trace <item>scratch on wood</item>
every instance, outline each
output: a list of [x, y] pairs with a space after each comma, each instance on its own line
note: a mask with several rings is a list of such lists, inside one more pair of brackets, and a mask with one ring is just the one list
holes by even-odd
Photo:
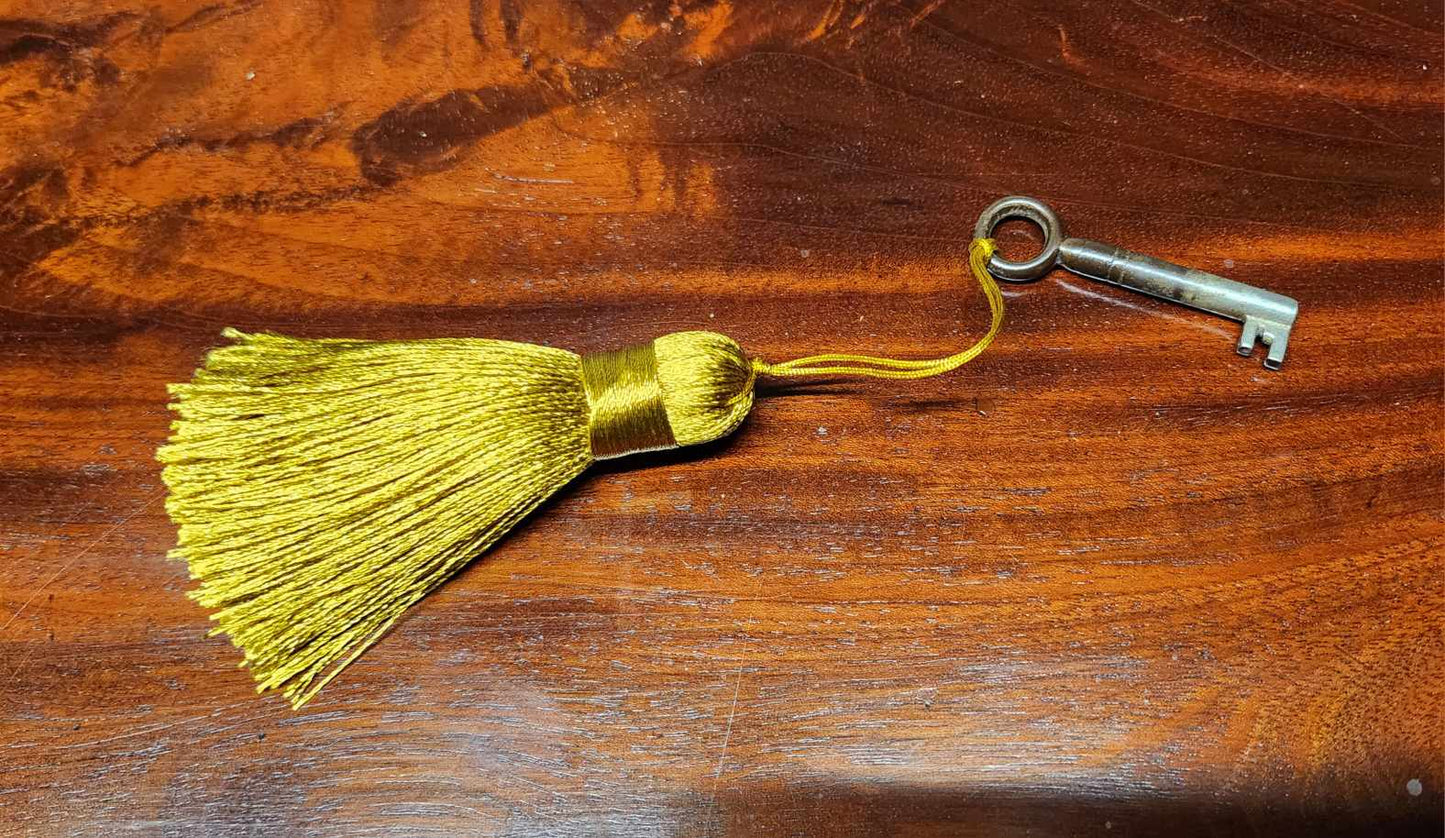
[[736, 670], [734, 694], [732, 700], [724, 737], [717, 765], [712, 779], [711, 796], [715, 803], [718, 783], [723, 770], [736, 714], [742, 675], [742, 667]]
[[118, 521], [99, 535], [46, 579], [0, 628], [0, 633], [4, 632], [28, 607], [34, 600], [58, 578], [104, 540], [149, 507], [164, 494], [164, 487], [154, 491], [134, 510]]

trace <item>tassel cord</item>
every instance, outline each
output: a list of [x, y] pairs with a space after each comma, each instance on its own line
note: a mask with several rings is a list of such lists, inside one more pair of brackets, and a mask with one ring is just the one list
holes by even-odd
[[985, 335], [966, 350], [940, 358], [912, 360], [844, 353], [819, 354], [774, 364], [755, 358], [752, 362], [756, 374], [776, 377], [831, 376], [854, 376], [887, 379], [917, 379], [935, 376], [954, 370], [975, 358], [988, 348], [1001, 328], [1004, 314], [1004, 303], [1000, 289], [988, 270], [988, 263], [996, 248], [993, 239], [975, 239], [969, 247], [969, 260], [971, 271], [986, 295], [991, 310], [991, 324]]

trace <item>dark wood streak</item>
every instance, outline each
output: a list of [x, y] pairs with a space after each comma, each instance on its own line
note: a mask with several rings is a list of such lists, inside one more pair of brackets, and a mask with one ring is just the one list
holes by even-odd
[[[1442, 26], [1438, 4], [1153, 1], [1088, 3], [473, 0], [469, 3], [110, 2], [87, 9], [23, 0], [0, 18], [0, 688], [0, 822], [3, 834], [974, 835], [1440, 834], [1442, 804], [1442, 393]], [[1230, 324], [1063, 275], [1007, 290], [1008, 324], [989, 354], [943, 380], [770, 385], [740, 433], [711, 446], [603, 464], [559, 494], [494, 552], [434, 594], [302, 713], [262, 697], [185, 593], [153, 453], [168, 433], [165, 384], [185, 379], [225, 325], [325, 336], [481, 335], [598, 351], [684, 328], [716, 328], [773, 361], [835, 348], [914, 356], [952, 351], [982, 330], [987, 313], [961, 262], [974, 215], [1010, 191], [1050, 200], [1072, 230], [1288, 293], [1303, 305], [1287, 368], [1276, 375], [1233, 355]], [[1000, 240], [1015, 255], [1035, 246], [1031, 230], [1007, 227]]]

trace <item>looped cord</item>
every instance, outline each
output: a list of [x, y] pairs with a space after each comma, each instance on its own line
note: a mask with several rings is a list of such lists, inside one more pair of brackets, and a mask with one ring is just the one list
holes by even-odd
[[756, 374], [780, 377], [791, 377], [825, 375], [832, 376], [857, 376], [890, 379], [913, 379], [934, 376], [951, 371], [975, 358], [989, 346], [997, 334], [1003, 321], [1004, 303], [999, 287], [988, 271], [988, 263], [995, 250], [993, 239], [975, 239], [969, 246], [969, 260], [972, 273], [982, 288], [989, 302], [992, 318], [990, 327], [986, 334], [970, 347], [958, 353], [937, 359], [910, 360], [862, 355], [830, 353], [805, 357], [774, 364], [755, 358], [751, 361]]
[[653, 341], [616, 350], [583, 355], [581, 359], [582, 377], [589, 408], [589, 431], [592, 454], [595, 459], [607, 459], [640, 452], [673, 448], [678, 446], [663, 400], [663, 392], [658, 380], [658, 364]]

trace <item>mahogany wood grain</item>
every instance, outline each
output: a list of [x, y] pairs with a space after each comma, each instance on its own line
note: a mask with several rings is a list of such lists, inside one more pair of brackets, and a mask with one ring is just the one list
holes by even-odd
[[[1400, 0], [1047, 2], [422, 0], [2, 0], [0, 25], [0, 833], [8, 835], [1009, 835], [1440, 834], [1442, 801], [1442, 100], [1441, 4]], [[1297, 297], [1303, 311], [1282, 373], [1234, 355], [1232, 324], [1061, 274], [1009, 290], [1006, 329], [989, 354], [952, 376], [919, 382], [826, 383], [768, 393], [738, 435], [716, 446], [598, 467], [413, 613], [303, 712], [254, 693], [235, 651], [186, 597], [153, 452], [167, 435], [166, 383], [185, 379], [225, 324], [320, 337], [492, 336], [598, 350], [693, 326], [716, 329], [770, 360], [844, 348], [920, 357], [965, 345], [987, 321], [962, 261], [974, 217], [1007, 192], [1044, 197], [1072, 230]], [[1033, 233], [1008, 229], [1008, 251], [1026, 252]]]

